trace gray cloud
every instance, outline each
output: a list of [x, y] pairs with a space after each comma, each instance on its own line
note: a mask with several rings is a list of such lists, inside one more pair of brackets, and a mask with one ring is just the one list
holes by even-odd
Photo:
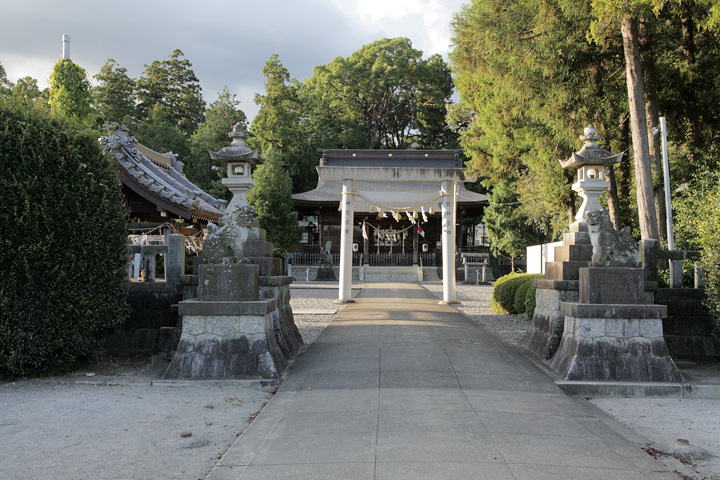
[[[134, 77], [140, 76], [146, 64], [167, 58], [176, 47], [182, 50], [200, 80], [205, 101], [211, 103], [224, 86], [228, 86], [241, 102], [241, 108], [251, 117], [255, 115], [254, 94], [264, 92], [262, 69], [268, 58], [276, 52], [291, 75], [301, 80], [311, 76], [314, 66], [327, 63], [337, 56], [348, 56], [365, 44], [386, 36], [408, 36], [421, 50], [429, 35], [417, 15], [379, 25], [365, 25], [360, 19], [347, 16], [326, 0], [289, 1], [285, 0], [266, 0], [261, 2], [219, 0], [202, 3], [189, 1], [129, 1], [122, 4], [107, 1], [73, 0], [62, 2], [55, 0], [4, 0], [0, 6], [0, 59], [11, 81], [29, 74], [45, 84], [53, 65], [61, 57], [61, 34], [71, 34], [71, 58], [93, 76], [108, 58], [113, 58]], [[445, 0], [449, 8], [457, 9], [458, 0]]]

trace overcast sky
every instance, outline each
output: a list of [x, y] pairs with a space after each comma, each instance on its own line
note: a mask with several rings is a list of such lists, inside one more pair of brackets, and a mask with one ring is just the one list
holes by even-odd
[[182, 50], [200, 81], [205, 102], [212, 103], [225, 85], [241, 100], [240, 108], [251, 118], [257, 113], [253, 94], [264, 92], [263, 65], [275, 52], [292, 76], [300, 80], [310, 77], [314, 66], [328, 63], [338, 56], [347, 57], [362, 46], [379, 39], [403, 36], [410, 38], [415, 48], [423, 51], [425, 57], [438, 52], [447, 59], [450, 41], [449, 23], [467, 0], [209, 0], [205, 2], [183, 0], [167, 1], [154, 0], [115, 2], [104, 0], [0, 0], [0, 60], [11, 82], [25, 76], [35, 77], [44, 89], [53, 66], [62, 55], [62, 33], [72, 36], [70, 58], [94, 76], [110, 57], [126, 69], [131, 77], [137, 78], [152, 61], [166, 59], [176, 47]]

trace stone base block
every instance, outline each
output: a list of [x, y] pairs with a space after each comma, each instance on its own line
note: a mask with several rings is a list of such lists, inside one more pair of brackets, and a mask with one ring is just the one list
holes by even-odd
[[582, 261], [555, 261], [551, 262], [546, 262], [546, 278], [553, 280], [579, 280], [579, 270], [588, 266], [588, 262]]
[[257, 264], [259, 267], [259, 276], [272, 276], [281, 275], [282, 271], [282, 259], [273, 257], [248, 257], [249, 262], [253, 264]]
[[579, 302], [590, 304], [643, 304], [645, 300], [644, 270], [640, 268], [629, 268], [615, 267], [611, 268], [592, 267], [579, 269], [580, 291]]
[[557, 281], [538, 279], [533, 281], [536, 288], [536, 306], [531, 323], [521, 342], [524, 347], [545, 361], [550, 360], [556, 352], [562, 337], [564, 325], [564, 316], [560, 311], [560, 303], [565, 302], [578, 302], [578, 281]]
[[[565, 313], [564, 332], [558, 349], [549, 365], [567, 380], [683, 382], [683, 378], [670, 356], [662, 334], [661, 309], [655, 309], [656, 305], [587, 305], [571, 303], [562, 303], [561, 308]], [[650, 313], [634, 318], [620, 316], [635, 310], [639, 307], [647, 307]], [[602, 307], [616, 307], [611, 311], [601, 312]], [[567, 315], [571, 311], [578, 316]], [[588, 314], [594, 316], [582, 316]]]
[[320, 281], [336, 281], [338, 280], [335, 274], [335, 270], [332, 265], [320, 265], [320, 267], [317, 271], [316, 278], [313, 280]]
[[199, 272], [198, 296], [202, 301], [247, 301], [258, 300], [258, 286], [259, 266], [250, 264], [203, 264], [198, 266]]
[[251, 302], [207, 302], [189, 301], [179, 303], [179, 310], [183, 317], [183, 328], [177, 351], [163, 377], [167, 379], [207, 379], [230, 378], [278, 378], [289, 362], [275, 339], [274, 314], [277, 310], [277, 303], [275, 299]]
[[564, 244], [559, 246], [554, 247], [554, 257], [555, 261], [577, 261], [590, 262], [592, 257], [592, 245], [588, 244]]
[[[277, 300], [277, 306], [273, 313], [273, 326], [276, 340], [279, 347], [284, 356], [288, 359], [292, 359], [297, 355], [304, 344], [302, 337], [294, 322], [294, 318], [290, 302], [290, 281], [291, 277], [280, 276], [278, 277], [261, 277], [260, 294], [262, 298], [272, 298]], [[269, 280], [267, 284], [263, 284], [262, 279]]]

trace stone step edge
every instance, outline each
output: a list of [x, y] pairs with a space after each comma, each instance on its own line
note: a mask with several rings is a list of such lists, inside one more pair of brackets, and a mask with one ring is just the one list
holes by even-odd
[[697, 399], [720, 399], [720, 385], [710, 385], [690, 383], [646, 382], [623, 382], [601, 381], [573, 381], [555, 380], [556, 385], [566, 394], [587, 397], [628, 397], [632, 398], [649, 397], [663, 397]]

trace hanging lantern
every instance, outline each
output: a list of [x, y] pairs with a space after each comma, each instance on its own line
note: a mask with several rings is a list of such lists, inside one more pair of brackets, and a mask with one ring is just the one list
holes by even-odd
[[430, 214], [434, 214], [435, 212], [433, 207], [431, 206], [429, 209], [428, 213]]
[[418, 214], [416, 210], [413, 210], [413, 214], [412, 215], [414, 219], [418, 219]]

